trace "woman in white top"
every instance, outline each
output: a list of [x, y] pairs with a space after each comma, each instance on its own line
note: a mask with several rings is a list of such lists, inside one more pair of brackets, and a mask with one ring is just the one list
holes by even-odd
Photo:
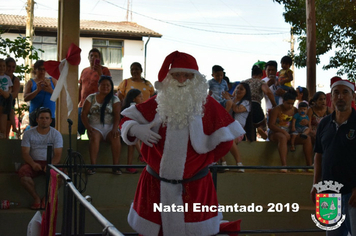
[[[89, 149], [91, 164], [96, 164], [96, 161], [99, 150], [100, 142], [103, 141], [110, 142], [113, 159], [113, 164], [118, 166], [120, 155], [121, 147], [119, 126], [121, 105], [119, 98], [113, 94], [113, 83], [111, 77], [102, 75], [98, 84], [98, 93], [91, 94], [86, 99], [84, 103], [81, 118], [89, 137]], [[113, 174], [122, 174], [121, 170], [118, 168], [113, 168]], [[95, 168], [89, 168], [87, 172], [89, 174], [95, 174]]]
[[[253, 140], [252, 135], [253, 137], [253, 129], [254, 129], [252, 121], [251, 110], [251, 94], [250, 87], [248, 83], [241, 82], [235, 89], [233, 93], [233, 104], [231, 110], [231, 114], [233, 118], [241, 124], [241, 126], [245, 128], [246, 133], [246, 137], [251, 141]], [[244, 136], [243, 135], [235, 139], [231, 148], [230, 151], [234, 158], [237, 166], [243, 166], [241, 160], [237, 145], [237, 144], [243, 140]], [[239, 172], [244, 172], [244, 169], [238, 169]], [[225, 94], [224, 93], [224, 98], [229, 99]], [[224, 162], [224, 158], [222, 158], [223, 163]]]
[[[244, 127], [247, 134], [248, 136], [250, 130], [246, 130], [246, 125], [248, 117], [252, 118], [250, 114], [251, 110], [251, 94], [249, 84], [242, 82], [235, 88], [234, 95], [235, 95], [232, 108], [233, 114], [233, 118], [238, 121], [241, 125], [243, 127]], [[248, 125], [253, 124], [250, 121]]]

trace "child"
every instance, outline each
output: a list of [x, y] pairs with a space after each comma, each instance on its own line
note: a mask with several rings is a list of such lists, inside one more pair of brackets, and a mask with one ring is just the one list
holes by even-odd
[[[122, 111], [132, 105], [139, 104], [143, 102], [143, 95], [141, 91], [137, 89], [131, 89], [126, 95], [126, 96], [123, 102]], [[140, 147], [139, 141], [134, 145], [132, 145], [128, 146], [128, 152], [127, 163], [128, 165], [132, 165], [132, 163], [134, 150], [135, 146], [137, 151], [138, 151], [140, 160], [141, 160]], [[126, 172], [134, 174], [138, 172], [137, 171], [135, 168], [126, 168]]]
[[[251, 141], [252, 140], [253, 131], [254, 127], [253, 126], [251, 110], [252, 108], [251, 92], [249, 84], [242, 82], [235, 88], [233, 95], [234, 95], [234, 98], [232, 108], [232, 114], [234, 119], [238, 121], [245, 130], [247, 139]], [[239, 142], [242, 140], [241, 138]]]
[[0, 139], [4, 139], [6, 138], [6, 134], [7, 118], [10, 113], [11, 109], [12, 98], [11, 94], [12, 86], [13, 85], [10, 77], [6, 75], [5, 74], [6, 66], [5, 61], [4, 59], [0, 59]]
[[[279, 88], [281, 88], [287, 91], [292, 87], [291, 82], [293, 79], [293, 72], [290, 68], [292, 64], [292, 58], [288, 56], [284, 56], [281, 60], [281, 64], [282, 70], [279, 71], [278, 85], [276, 86]], [[275, 100], [278, 106], [279, 99], [279, 96], [275, 95]]]
[[308, 134], [310, 130], [309, 126], [310, 124], [308, 121], [308, 125], [303, 126], [301, 125], [300, 124], [301, 121], [305, 119], [309, 121], [309, 117], [307, 116], [308, 104], [305, 102], [300, 102], [298, 106], [298, 113], [296, 113], [293, 117], [291, 128], [291, 144], [290, 151], [294, 152], [295, 150], [295, 145], [294, 147], [295, 140], [298, 134], [301, 138], [305, 139], [307, 138], [307, 134]]
[[20, 88], [20, 83], [19, 78], [14, 75], [14, 73], [16, 69], [16, 62], [12, 57], [8, 57], [5, 61], [6, 67], [6, 72], [4, 73], [10, 77], [11, 81], [13, 84], [11, 95], [12, 95], [12, 101], [10, 114], [8, 116], [6, 132], [6, 136], [8, 139], [10, 131], [10, 130], [12, 126], [12, 132], [15, 132], [18, 138], [20, 135], [20, 129], [16, 129], [21, 127], [16, 126], [15, 117], [15, 113], [14, 109], [15, 105], [15, 100], [18, 96], [18, 95]]
[[212, 68], [212, 73], [213, 79], [212, 79], [208, 81], [209, 85], [209, 95], [210, 95], [217, 101], [228, 111], [231, 109], [232, 103], [231, 99], [229, 100], [225, 99], [222, 95], [228, 92], [225, 92], [229, 90], [227, 82], [223, 80], [224, 74], [224, 69], [220, 66], [215, 64]]
[[[249, 84], [243, 82], [238, 84], [233, 93], [234, 98], [233, 99], [232, 110], [232, 114], [233, 118], [239, 122], [241, 126], [245, 128], [247, 139], [252, 140], [251, 135], [252, 137], [254, 127], [252, 123], [251, 108], [251, 93]], [[237, 166], [243, 166], [243, 165], [240, 159], [240, 155], [238, 151], [237, 144], [243, 140], [244, 134], [235, 140], [230, 150], [231, 153], [234, 157]], [[222, 158], [222, 164], [223, 166], [226, 159]], [[244, 172], [244, 169], [238, 169], [238, 172]], [[228, 100], [230, 99], [227, 96], [224, 97]]]

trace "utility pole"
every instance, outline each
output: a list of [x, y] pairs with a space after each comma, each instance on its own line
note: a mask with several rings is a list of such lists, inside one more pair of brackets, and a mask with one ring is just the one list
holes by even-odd
[[132, 1], [131, 1], [130, 5], [131, 9], [130, 7], [131, 11], [130, 9], [131, 22], [132, 22]]
[[[28, 37], [27, 39], [30, 44], [31, 47], [32, 45], [33, 38], [34, 32], [33, 28], [34, 12], [34, 0], [27, 0], [27, 4], [26, 9], [27, 13], [26, 24], [26, 37]], [[32, 59], [28, 58], [30, 57], [28, 55], [25, 60], [25, 65], [28, 65], [31, 69], [32, 65]], [[25, 81], [27, 82], [31, 77], [31, 75], [29, 74], [25, 74]]]
[[[130, 7], [130, 0], [127, 0], [127, 10], [126, 17], [126, 21], [129, 21], [129, 17]], [[131, 16], [132, 18], [132, 15]]]
[[307, 69], [307, 88], [309, 91], [309, 95], [312, 96], [315, 94], [316, 90], [316, 28], [315, 7], [315, 0], [306, 0], [306, 7], [307, 39], [307, 65], [306, 63]]

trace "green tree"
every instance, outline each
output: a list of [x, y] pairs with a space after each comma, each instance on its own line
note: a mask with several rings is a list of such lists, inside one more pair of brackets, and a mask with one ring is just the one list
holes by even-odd
[[28, 38], [29, 37], [20, 37], [20, 36], [13, 40], [11, 40], [7, 38], [3, 38], [0, 31], [0, 55], [7, 57], [11, 56], [16, 60], [17, 64], [16, 71], [15, 72], [20, 79], [23, 79], [25, 74], [31, 72], [31, 67], [30, 69], [28, 65], [20, 64], [19, 65], [18, 61], [21, 57], [22, 61], [23, 63], [25, 59], [28, 55], [31, 60], [39, 60], [38, 51], [44, 52], [43, 50], [39, 49], [37, 49], [31, 45], [30, 44]]
[[[326, 70], [332, 68], [338, 69], [337, 73], [339, 76], [346, 74], [349, 79], [355, 81], [356, 79], [356, 0], [315, 0], [316, 24], [316, 45], [317, 63], [320, 63], [320, 56], [334, 49], [335, 53], [329, 60], [329, 64], [322, 66]], [[294, 57], [295, 65], [298, 67], [306, 67], [306, 4], [305, 0], [272, 0], [278, 3], [284, 5], [285, 10], [284, 15], [285, 21], [292, 26], [292, 32], [300, 37], [298, 39], [299, 43], [298, 51]]]

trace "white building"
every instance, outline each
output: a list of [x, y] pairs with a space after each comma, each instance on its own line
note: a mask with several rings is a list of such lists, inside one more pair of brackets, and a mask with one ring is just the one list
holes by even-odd
[[[130, 66], [132, 62], [140, 62], [144, 68], [145, 58], [145, 50], [144, 37], [156, 37], [160, 38], [162, 35], [149, 29], [132, 22], [115, 22], [84, 20], [80, 20], [80, 36], [81, 60], [79, 67], [79, 75], [84, 68], [89, 66], [88, 53], [93, 47], [97, 48], [102, 52], [102, 56], [101, 60], [102, 64], [110, 69], [113, 79], [115, 85], [118, 85], [122, 79], [131, 77], [130, 72]], [[43, 49], [46, 52], [40, 54], [40, 58], [44, 60], [57, 60], [57, 26], [58, 22], [57, 18], [39, 17], [34, 17], [34, 32], [35, 34], [33, 42], [34, 47]], [[19, 36], [25, 36], [26, 28], [26, 16], [0, 14], [0, 29], [3, 33], [1, 37], [5, 38], [14, 39]]]

